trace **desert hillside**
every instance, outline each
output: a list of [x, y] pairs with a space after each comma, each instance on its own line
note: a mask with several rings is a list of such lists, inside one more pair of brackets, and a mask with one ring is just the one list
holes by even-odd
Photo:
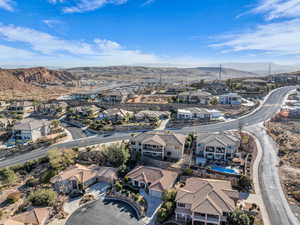
[[61, 83], [66, 81], [70, 81], [74, 79], [74, 76], [70, 73], [66, 71], [50, 70], [46, 68], [42, 67], [37, 67], [33, 68], [15, 69], [4, 69], [0, 70], [1, 71], [5, 73], [9, 76], [12, 76], [16, 78], [20, 81], [27, 83], [37, 83], [41, 84], [54, 83]]
[[[203, 79], [212, 80], [219, 78], [219, 67], [208, 67], [186, 68], [164, 67], [153, 67], [131, 66], [112, 66], [110, 67], [80, 67], [67, 69], [66, 71], [71, 72], [76, 78], [81, 79], [101, 79], [105, 78], [130, 79], [143, 79], [148, 78], [156, 79], [161, 77], [166, 79], [175, 80], [184, 80], [182, 79], [197, 80]], [[222, 79], [241, 77], [257, 76], [257, 74], [249, 72], [227, 68], [222, 68]]]
[[56, 83], [61, 84], [66, 81], [72, 80], [73, 76], [69, 72], [61, 71], [49, 70], [45, 68], [37, 67], [39, 68], [19, 69], [0, 69], [0, 99], [6, 100], [11, 99], [17, 98], [30, 99], [42, 99], [55, 98], [56, 96], [60, 96], [60, 94], [65, 93], [66, 89], [62, 85], [57, 87], [58, 86], [43, 88], [35, 84], [43, 84]]

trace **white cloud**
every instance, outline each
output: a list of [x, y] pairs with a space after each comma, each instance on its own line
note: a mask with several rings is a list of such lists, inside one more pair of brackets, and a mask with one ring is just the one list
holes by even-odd
[[[75, 4], [72, 5], [70, 6], [64, 6], [63, 8], [63, 12], [68, 13], [80, 13], [84, 12], [93, 11], [99, 8], [103, 7], [108, 4], [120, 5], [123, 4], [127, 3], [128, 0], [75, 0], [71, 2]], [[68, 1], [64, 0], [49, 0], [50, 3], [55, 4], [61, 3], [65, 3]]]
[[267, 20], [271, 20], [279, 18], [284, 18], [299, 17], [300, 15], [300, 0], [262, 0], [259, 5], [259, 6], [255, 8], [252, 12], [259, 13], [264, 13], [266, 14], [266, 18]]
[[25, 50], [11, 47], [3, 45], [0, 45], [0, 59], [2, 60], [13, 59], [11, 60], [22, 59], [27, 59], [32, 58], [36, 55], [30, 51]]
[[100, 39], [95, 39], [94, 41], [100, 48], [101, 49], [107, 51], [119, 49], [121, 48], [121, 45], [118, 43], [110, 40]]
[[14, 10], [13, 6], [13, 2], [10, 0], [0, 0], [0, 8], [4, 9], [8, 11], [12, 11]]
[[223, 47], [228, 48], [234, 51], [257, 50], [273, 53], [280, 54], [300, 54], [300, 19], [294, 19], [294, 20], [282, 22], [276, 22], [258, 26], [252, 31], [240, 34], [230, 36], [229, 40], [211, 46], [218, 47]]
[[[8, 42], [25, 44], [31, 50], [23, 50], [0, 47], [0, 55], [8, 55], [12, 58], [17, 59], [16, 55], [24, 56], [24, 59], [29, 56], [34, 57], [33, 62], [41, 62], [41, 64], [48, 65], [50, 64], [60, 66], [73, 65], [119, 65], [124, 64], [128, 65], [132, 64], [157, 63], [162, 59], [154, 54], [149, 54], [136, 50], [129, 50], [122, 46], [118, 43], [110, 40], [95, 38], [93, 42], [87, 42], [62, 39], [47, 33], [28, 28], [11, 25], [0, 25], [0, 38]], [[27, 54], [25, 58], [25, 53]]]
[[147, 0], [141, 5], [144, 6], [154, 3], [156, 0]]
[[63, 40], [49, 34], [32, 29], [29, 28], [19, 27], [12, 25], [5, 26], [0, 24], [0, 37], [9, 41], [16, 42], [22, 42], [30, 45], [33, 50], [38, 51], [44, 54], [49, 54], [54, 53], [58, 51], [64, 51], [73, 54], [92, 54], [94, 53], [91, 46], [88, 44], [83, 42]]
[[42, 22], [47, 25], [47, 26], [52, 28], [53, 27], [56, 25], [61, 24], [63, 24], [63, 22], [59, 20], [53, 19], [45, 19], [47, 20], [43, 20]]

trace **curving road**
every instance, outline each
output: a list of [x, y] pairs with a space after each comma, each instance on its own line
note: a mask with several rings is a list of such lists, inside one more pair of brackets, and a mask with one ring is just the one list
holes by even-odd
[[[242, 125], [244, 127], [253, 131], [259, 140], [261, 144], [263, 152], [263, 158], [261, 162], [259, 174], [260, 184], [263, 195], [264, 203], [269, 215], [271, 225], [298, 225], [300, 224], [295, 217], [292, 212], [283, 193], [278, 174], [277, 163], [277, 158], [274, 145], [261, 128], [258, 128], [260, 123], [270, 119], [280, 108], [287, 93], [296, 88], [295, 86], [290, 86], [277, 89], [270, 94], [260, 108], [251, 114], [244, 116], [236, 120], [216, 124], [191, 127], [175, 130], [176, 132], [185, 133], [185, 134], [193, 132], [214, 132], [235, 129]], [[109, 137], [97, 136], [80, 139], [77, 140], [40, 149], [0, 161], [0, 168], [26, 162], [27, 161], [45, 156], [50, 149], [57, 148], [64, 148], [81, 147], [120, 140], [124, 140], [130, 138], [130, 133], [116, 133]]]
[[[247, 126], [257, 124], [271, 118], [273, 114], [277, 112], [282, 104], [287, 93], [295, 88], [295, 86], [290, 86], [277, 89], [270, 94], [260, 108], [253, 113], [249, 114], [238, 119], [227, 122], [222, 122], [222, 123], [192, 127], [184, 128], [173, 131], [187, 134], [193, 132], [211, 132], [224, 131], [233, 129], [237, 129], [240, 125]], [[10, 166], [27, 162], [27, 161], [43, 157], [50, 149], [59, 148], [59, 149], [64, 148], [82, 147], [104, 143], [121, 140], [125, 140], [130, 138], [130, 132], [118, 132], [120, 133], [115, 133], [108, 137], [101, 135], [83, 138], [68, 142], [60, 144], [53, 145], [47, 148], [43, 148], [39, 149], [12, 157], [8, 158], [4, 160], [0, 161], [0, 168]]]

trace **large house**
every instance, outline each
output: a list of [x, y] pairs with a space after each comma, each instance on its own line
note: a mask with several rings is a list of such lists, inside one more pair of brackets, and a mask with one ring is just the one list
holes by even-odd
[[33, 208], [33, 209], [16, 215], [4, 221], [0, 221], [0, 225], [45, 225], [48, 221], [50, 214], [50, 209], [48, 208]]
[[158, 197], [160, 198], [163, 192], [171, 188], [172, 188], [176, 181], [178, 175], [176, 172], [153, 167], [138, 166], [126, 175], [126, 176], [131, 184], [132, 185], [136, 187], [149, 190], [149, 194], [154, 197]]
[[201, 90], [197, 90], [195, 91], [191, 91], [180, 93], [178, 94], [177, 99], [179, 102], [191, 104], [201, 104], [205, 105], [209, 104], [210, 101], [212, 97], [213, 96], [209, 93]]
[[191, 107], [191, 108], [182, 109], [178, 109], [177, 112], [177, 119], [182, 120], [191, 120], [193, 119], [206, 120], [208, 121], [212, 119], [212, 114], [209, 110], [202, 108], [195, 107]]
[[187, 224], [191, 222], [192, 225], [227, 225], [227, 217], [229, 213], [235, 210], [237, 202], [239, 199], [239, 192], [232, 190], [231, 182], [222, 180], [212, 180], [199, 178], [193, 177], [195, 178], [188, 178], [185, 183], [185, 186], [181, 188], [177, 191], [176, 202], [176, 211], [175, 209], [176, 220], [183, 222]]
[[148, 110], [144, 110], [142, 111], [141, 111], [136, 114], [135, 115], [135, 119], [138, 121], [151, 120], [149, 121], [157, 120], [166, 119], [170, 117], [170, 112], [166, 111], [154, 111]]
[[156, 158], [162, 160], [166, 158], [178, 160], [182, 158], [184, 151], [185, 142], [186, 136], [181, 134], [174, 133], [166, 131], [152, 131], [148, 132], [142, 133], [131, 138], [130, 142], [130, 149], [135, 152], [140, 152], [142, 156], [146, 156]]
[[111, 108], [99, 113], [98, 120], [107, 119], [112, 121], [116, 121], [125, 119], [127, 117], [131, 117], [135, 114], [133, 112], [125, 110], [118, 108]]
[[235, 153], [237, 152], [240, 145], [240, 138], [237, 134], [229, 132], [225, 132], [221, 133], [198, 133], [197, 135], [196, 148], [196, 155], [210, 160], [225, 160], [223, 161], [229, 160], [233, 158]]
[[115, 104], [118, 103], [125, 103], [129, 95], [129, 93], [127, 91], [123, 90], [113, 90], [111, 91], [107, 91], [100, 94], [99, 97], [102, 102], [111, 103]]
[[28, 101], [22, 101], [20, 102], [15, 102], [11, 104], [7, 107], [7, 110], [11, 112], [28, 113], [33, 112], [34, 108], [33, 103]]
[[15, 124], [12, 129], [12, 136], [11, 140], [15, 141], [17, 143], [21, 143], [19, 144], [30, 142], [30, 141], [34, 142], [39, 139], [50, 134], [50, 127], [51, 123], [49, 121], [45, 120], [25, 119]]
[[71, 166], [57, 175], [51, 179], [51, 183], [53, 184], [54, 188], [57, 192], [66, 194], [75, 191], [85, 189], [93, 184], [97, 182], [102, 182], [113, 183], [117, 178], [116, 169], [109, 167], [100, 167], [95, 165], [87, 166], [77, 164], [72, 166]]
[[227, 94], [226, 94], [219, 96], [219, 104], [232, 105], [240, 105], [242, 102], [242, 98], [236, 93], [229, 93]]

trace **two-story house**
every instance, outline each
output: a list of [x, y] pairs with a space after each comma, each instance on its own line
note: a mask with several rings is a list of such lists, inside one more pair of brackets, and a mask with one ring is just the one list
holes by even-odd
[[50, 134], [51, 127], [51, 123], [49, 121], [45, 120], [27, 119], [25, 119], [21, 121], [16, 123], [12, 128], [12, 136], [11, 140], [19, 144], [26, 143], [31, 141], [34, 142], [39, 139]]
[[67, 168], [67, 169], [61, 172], [55, 176], [51, 179], [51, 183], [53, 184], [54, 188], [58, 193], [62, 193], [67, 194], [73, 192], [71, 191], [83, 190], [97, 182], [102, 182], [113, 183], [117, 178], [116, 169], [109, 167], [102, 167], [94, 165], [89, 166], [85, 166], [77, 164]]
[[220, 133], [198, 133], [197, 135], [196, 146], [196, 155], [211, 160], [225, 160], [223, 161], [229, 160], [233, 158], [235, 153], [237, 152], [240, 145], [240, 137], [239, 135], [232, 132], [224, 132]]
[[148, 189], [151, 196], [160, 198], [161, 197], [163, 192], [172, 188], [176, 181], [178, 176], [177, 172], [172, 171], [158, 168], [154, 167], [138, 166], [127, 174], [126, 176], [129, 180], [130, 184], [136, 187], [144, 189]]
[[129, 93], [127, 91], [123, 90], [113, 90], [111, 91], [106, 91], [100, 94], [99, 97], [102, 102], [110, 103], [114, 104], [121, 103], [125, 103], [129, 95]]
[[181, 188], [177, 191], [176, 199], [176, 203], [175, 216], [176, 220], [182, 222], [186, 224], [199, 225], [227, 225], [227, 217], [229, 213], [235, 210], [238, 201], [240, 197], [239, 192], [233, 190], [230, 181], [219, 180], [205, 179], [193, 177], [194, 178], [188, 178], [185, 183], [185, 186]]
[[226, 94], [219, 96], [219, 104], [232, 105], [240, 105], [242, 102], [242, 98], [236, 93], [229, 93], [227, 94]]
[[166, 158], [177, 160], [181, 159], [183, 155], [184, 151], [185, 142], [186, 136], [184, 135], [166, 131], [151, 131], [149, 132], [141, 133], [131, 138], [130, 143], [130, 149], [135, 152], [140, 152], [142, 156], [146, 156], [155, 158], [160, 160], [164, 160]]
[[179, 93], [177, 97], [178, 102], [180, 102], [190, 104], [201, 104], [205, 105], [209, 104], [210, 101], [212, 97], [213, 96], [209, 93], [201, 90], [197, 90], [195, 91], [191, 91]]

